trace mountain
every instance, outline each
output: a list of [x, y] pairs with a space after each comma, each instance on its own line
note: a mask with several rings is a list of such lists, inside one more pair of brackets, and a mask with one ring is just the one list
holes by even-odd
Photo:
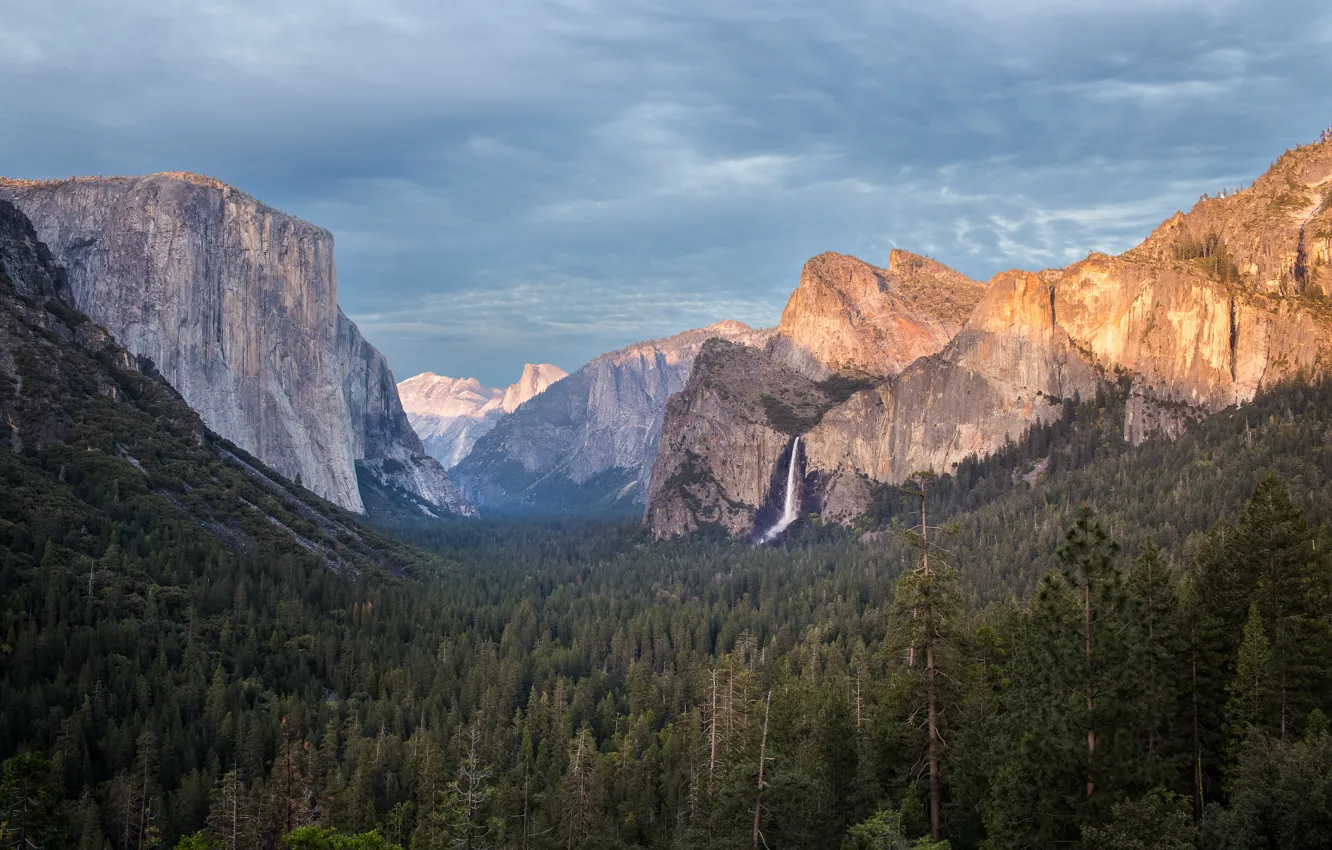
[[[967, 456], [990, 454], [1034, 424], [1056, 418], [1065, 400], [1093, 394], [1098, 385], [1121, 378], [1131, 383], [1123, 421], [1124, 436], [1135, 444], [1156, 430], [1173, 435], [1197, 417], [1253, 398], [1256, 392], [1288, 378], [1324, 375], [1332, 358], [1332, 140], [1288, 152], [1248, 190], [1200, 201], [1188, 214], [1175, 214], [1137, 247], [1115, 258], [1098, 253], [1060, 270], [1006, 272], [993, 278], [961, 330], [939, 352], [922, 355], [899, 373], [825, 407], [811, 406], [802, 417], [782, 417], [782, 396], [793, 386], [790, 372], [812, 370], [774, 343], [768, 356], [786, 368], [748, 391], [748, 406], [711, 402], [727, 371], [758, 373], [750, 359], [719, 348], [668, 411], [645, 517], [655, 534], [669, 537], [715, 521], [735, 535], [752, 533], [783, 495], [785, 466], [795, 435], [804, 435], [798, 453], [806, 509], [846, 522], [865, 511], [874, 486], [899, 482], [916, 470], [950, 471]], [[919, 338], [918, 326], [880, 323], [860, 340], [876, 340], [876, 347], [848, 345], [830, 336], [814, 359], [828, 369], [863, 378], [891, 351]], [[851, 326], [841, 301], [821, 297], [800, 299], [815, 314], [804, 327]], [[732, 445], [718, 435], [737, 427], [760, 430], [764, 438]]]
[[558, 513], [638, 510], [646, 496], [646, 487], [658, 445], [667, 399], [685, 386], [697, 355], [708, 339], [719, 338], [758, 348], [766, 344], [773, 332], [753, 329], [739, 322], [728, 321], [604, 354], [525, 403], [478, 440], [470, 454], [451, 471], [466, 496], [483, 510], [514, 513]]
[[[851, 396], [893, 376], [917, 358], [937, 352], [948, 343], [981, 296], [982, 285], [933, 260], [895, 249], [885, 270], [855, 258], [828, 252], [807, 261], [776, 331], [762, 351], [708, 342], [683, 392], [671, 400], [666, 411], [662, 445], [650, 477], [645, 520], [659, 536], [679, 534], [703, 524], [718, 523], [734, 535], [746, 533], [778, 512], [777, 502], [784, 494], [793, 436], [807, 432]], [[869, 499], [869, 488], [857, 478], [840, 481], [825, 500], [835, 513], [860, 512]]]
[[477, 440], [493, 429], [499, 420], [567, 375], [565, 371], [551, 364], [526, 364], [519, 380], [505, 389], [486, 387], [474, 378], [455, 379], [426, 372], [398, 383], [398, 393], [410, 423], [422, 441], [426, 451], [448, 469], [458, 464], [472, 449]]
[[935, 261], [894, 248], [887, 269], [874, 267], [856, 258], [829, 252], [810, 259], [803, 268], [799, 285], [787, 303], [770, 349], [788, 363], [817, 380], [838, 373], [885, 377], [893, 376], [919, 357], [937, 352], [952, 338], [980, 299], [984, 286]]
[[[72, 282], [42, 243], [26, 217], [14, 205], [0, 199], [0, 419], [4, 424], [4, 443], [0, 455], [0, 547], [8, 565], [50, 558], [86, 575], [95, 561], [110, 565], [122, 545], [130, 557], [157, 550], [175, 553], [160, 562], [203, 564], [238, 558], [249, 564], [314, 563], [319, 570], [356, 571], [375, 567], [397, 572], [416, 568], [421, 555], [367, 528], [351, 514], [290, 481], [209, 428], [145, 357], [135, 355], [73, 306]], [[116, 585], [133, 577], [94, 574], [87, 582]]]
[[167, 173], [131, 178], [83, 178], [45, 182], [0, 180], [0, 194], [25, 212], [68, 276], [74, 306], [104, 327], [132, 354], [149, 358], [209, 427], [276, 470], [351, 511], [365, 510], [364, 488], [375, 490], [378, 505], [393, 503], [414, 512], [473, 513], [437, 462], [426, 454], [402, 410], [389, 366], [338, 307], [333, 238], [327, 231], [282, 213], [223, 183], [193, 174]]

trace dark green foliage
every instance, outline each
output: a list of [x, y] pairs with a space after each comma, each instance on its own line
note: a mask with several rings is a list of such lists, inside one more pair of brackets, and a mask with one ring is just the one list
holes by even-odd
[[401, 846], [389, 842], [376, 832], [369, 832], [352, 835], [343, 834], [332, 828], [310, 827], [299, 828], [283, 838], [283, 847], [289, 850], [402, 850]]
[[[982, 599], [1001, 599], [1011, 592], [1030, 594], [1041, 577], [1059, 565], [1054, 555], [1079, 506], [1092, 504], [1107, 529], [1132, 554], [1153, 541], [1168, 562], [1183, 563], [1203, 544], [1205, 533], [1221, 516], [1236, 520], [1260, 479], [1271, 472], [1290, 484], [1291, 499], [1315, 527], [1332, 519], [1332, 440], [1325, 435], [1332, 418], [1332, 381], [1278, 386], [1243, 407], [1229, 408], [1190, 427], [1176, 441], [1154, 436], [1135, 448], [1122, 440], [1123, 390], [1107, 391], [1095, 399], [1065, 404], [1065, 419], [1032, 430], [1024, 439], [988, 458], [961, 464], [955, 474], [941, 476], [930, 490], [929, 513], [940, 522], [957, 521], [961, 526], [952, 547], [955, 561], [965, 571]], [[919, 509], [892, 488], [882, 493], [873, 523], [882, 528], [918, 522]], [[910, 547], [887, 541], [887, 557], [903, 565], [910, 561]], [[1246, 601], [1227, 626], [1237, 645], [1247, 607]]]
[[36, 753], [29, 752], [13, 757], [0, 764], [0, 847], [44, 850], [64, 847], [71, 836], [71, 822], [63, 796], [57, 765]]
[[1217, 234], [1211, 233], [1197, 239], [1191, 233], [1185, 232], [1173, 245], [1173, 255], [1176, 260], [1191, 261], [1200, 267], [1208, 275], [1224, 284], [1237, 284], [1240, 279], [1239, 271], [1226, 245]]
[[1332, 830], [1332, 740], [1324, 720], [1316, 729], [1313, 724], [1304, 739], [1284, 742], [1261, 735], [1251, 736], [1244, 744], [1230, 784], [1233, 789], [1228, 807], [1210, 811], [1204, 830], [1203, 846], [1217, 850], [1248, 850], [1252, 848], [1272, 848], [1276, 850], [1310, 850], [1327, 847]]
[[835, 404], [840, 404], [856, 393], [873, 387], [880, 383], [880, 379], [867, 376], [835, 373], [819, 383], [819, 389]]
[[1332, 684], [1327, 663], [1329, 645], [1326, 616], [1328, 610], [1327, 553], [1320, 551], [1300, 509], [1293, 504], [1287, 488], [1271, 473], [1260, 480], [1244, 515], [1233, 556], [1238, 561], [1240, 571], [1258, 584], [1252, 601], [1267, 631], [1273, 667], [1270, 673], [1275, 700], [1274, 717], [1255, 720], [1271, 726], [1281, 737], [1301, 729], [1305, 717]]
[[1276, 667], [1265, 624], [1255, 603], [1250, 609], [1236, 663], [1235, 674], [1229, 688], [1229, 699], [1226, 705], [1226, 724], [1230, 737], [1230, 751], [1236, 761], [1245, 743], [1251, 736], [1269, 733], [1280, 726], [1280, 696], [1276, 681]]
[[[7, 539], [4, 717], [38, 721], [5, 726], [7, 753], [23, 746], [60, 755], [61, 795], [72, 802], [91, 790], [92, 819], [62, 803], [72, 828], [119, 843], [146, 818], [168, 843], [208, 825], [213, 838], [230, 830], [244, 846], [270, 846], [295, 818], [312, 817], [351, 836], [377, 829], [389, 842], [430, 848], [470, 834], [478, 846], [512, 847], [619, 846], [750, 847], [763, 693], [773, 690], [762, 829], [769, 846], [824, 847], [869, 820], [884, 801], [914, 810], [911, 840], [927, 826], [917, 677], [903, 671], [891, 634], [896, 552], [911, 553], [907, 542], [868, 547], [824, 530], [781, 548], [754, 548], [713, 540], [652, 544], [639, 526], [581, 522], [440, 524], [422, 522], [393, 529], [455, 562], [408, 583], [371, 570], [335, 573], [318, 559], [233, 553], [217, 543], [180, 551], [188, 531], [110, 523], [102, 549], [66, 550], [50, 536]], [[1281, 538], [1217, 529], [1193, 545], [1184, 589], [1167, 553], [1146, 547], [1136, 559], [1118, 554], [1084, 514], [1063, 551], [1069, 577], [1052, 572], [1029, 603], [1008, 602], [954, 614], [944, 727], [944, 833], [955, 847], [1043, 846], [1123, 822], [1118, 806], [1161, 785], [1179, 795], [1193, 790], [1196, 622], [1207, 622], [1214, 657], [1198, 666], [1219, 683], [1219, 697], [1201, 709], [1200, 735], [1217, 741], [1213, 800], [1224, 799], [1226, 715], [1246, 613], [1260, 585], [1244, 565], [1288, 550]], [[715, 779], [709, 784], [708, 671], [716, 668], [723, 698]], [[961, 515], [962, 534], [950, 542], [967, 597], [990, 575], [964, 557], [969, 514]], [[1083, 586], [1097, 596], [1094, 667], [1084, 666]], [[1086, 802], [1088, 716], [1097, 730], [1097, 803]], [[1316, 679], [1295, 679], [1292, 704], [1327, 704]], [[1245, 516], [1269, 516], [1280, 502], [1266, 486]], [[125, 505], [133, 477], [118, 471], [120, 502]], [[1089, 672], [1097, 692], [1092, 716], [1084, 705]]]
[[1116, 804], [1108, 822], [1102, 826], [1088, 826], [1083, 831], [1083, 845], [1090, 850], [1194, 850], [1197, 832], [1187, 799], [1157, 787], [1141, 798]]

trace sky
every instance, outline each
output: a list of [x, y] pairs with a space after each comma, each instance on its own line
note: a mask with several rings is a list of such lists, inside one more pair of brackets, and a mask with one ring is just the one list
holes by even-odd
[[930, 255], [980, 280], [1006, 269], [1061, 266], [1094, 250], [1118, 253], [1203, 194], [1248, 183], [1288, 147], [1313, 140], [1332, 123], [1332, 10], [1324, 0], [932, 0], [743, 0], [0, 0], [0, 175], [31, 178], [185, 170], [208, 174], [335, 233], [340, 303], [403, 378], [427, 370], [506, 386], [527, 362], [552, 362], [571, 371], [601, 352], [725, 319], [773, 326], [808, 257], [832, 249], [881, 265], [895, 246]]

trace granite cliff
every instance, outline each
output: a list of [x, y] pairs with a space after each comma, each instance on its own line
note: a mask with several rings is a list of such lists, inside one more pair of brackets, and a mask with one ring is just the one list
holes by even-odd
[[428, 513], [472, 512], [437, 462], [427, 456], [403, 413], [387, 363], [338, 308], [332, 235], [217, 181], [192, 174], [168, 173], [132, 178], [93, 178], [43, 182], [0, 180], [0, 194], [26, 213], [60, 265], [66, 267], [74, 306], [103, 326], [131, 353], [150, 359], [210, 428], [281, 473], [345, 508], [363, 511], [362, 486], [367, 483]]
[[786, 305], [770, 350], [789, 364], [818, 380], [836, 373], [882, 377], [895, 376], [916, 359], [939, 351], [956, 333], [979, 300], [984, 286], [933, 260], [896, 249], [891, 252], [887, 269], [877, 268], [853, 257], [828, 252], [810, 259], [803, 268], [799, 284]]
[[[795, 436], [809, 433], [834, 410], [863, 412], [851, 400], [860, 399], [922, 357], [932, 355], [947, 345], [979, 298], [984, 287], [936, 261], [894, 249], [886, 270], [845, 255], [826, 253], [808, 260], [776, 331], [762, 351], [708, 342], [684, 390], [667, 405], [660, 451], [652, 470], [644, 519], [660, 537], [683, 533], [703, 524], [718, 523], [734, 536], [750, 533], [777, 512]], [[797, 461], [805, 472], [800, 486], [817, 489], [834, 513], [859, 513], [871, 492], [861, 476], [841, 476], [829, 486], [818, 479], [808, 438]], [[868, 432], [862, 442], [873, 443], [877, 436]]]
[[772, 332], [752, 329], [740, 322], [723, 322], [702, 329], [687, 331], [666, 339], [640, 343], [602, 355], [523, 404], [478, 440], [469, 455], [451, 471], [465, 495], [484, 511], [544, 513], [638, 510], [644, 502], [651, 466], [656, 456], [667, 399], [685, 386], [698, 353], [708, 339], [719, 338], [759, 347], [767, 342]]
[[[1062, 399], [1088, 395], [1104, 379], [1132, 381], [1123, 434], [1136, 443], [1154, 431], [1173, 435], [1199, 416], [1252, 399], [1256, 391], [1284, 380], [1327, 373], [1332, 355], [1332, 139], [1290, 151], [1247, 190], [1200, 201], [1189, 213], [1173, 215], [1139, 246], [1117, 257], [1096, 254], [1060, 270], [1002, 273], [993, 278], [963, 326], [938, 353], [925, 352], [894, 376], [892, 358], [872, 354], [905, 349], [891, 327], [847, 341], [829, 333], [822, 366], [859, 377], [887, 376], [821, 411], [801, 442], [807, 508], [844, 522], [864, 511], [873, 485], [899, 482], [918, 468], [947, 472], [968, 454], [987, 455], [1038, 420], [1052, 418]], [[734, 470], [736, 445], [713, 449], [719, 431], [739, 421], [764, 422], [772, 433], [783, 432], [769, 411], [709, 403], [719, 379], [701, 374], [670, 407], [645, 519], [659, 537], [683, 533], [705, 523], [719, 522], [734, 534], [749, 533], [772, 503], [780, 453], [760, 438], [747, 451], [756, 469]], [[782, 326], [851, 326], [839, 300], [822, 297], [801, 300], [816, 316]], [[708, 364], [711, 371], [758, 372], [732, 355]], [[808, 373], [820, 374], [773, 343], [768, 356]], [[919, 340], [914, 323], [906, 338]], [[772, 378], [790, 385], [790, 374]]]
[[484, 386], [474, 378], [457, 379], [426, 372], [398, 383], [398, 392], [409, 422], [421, 439], [426, 451], [448, 469], [454, 467], [470, 453], [477, 440], [495, 428], [499, 421], [567, 375], [565, 371], [551, 364], [527, 364], [517, 382], [503, 389]]
[[[104, 550], [115, 558], [116, 528], [145, 540], [167, 528], [176, 551], [206, 553], [212, 546], [245, 554], [248, 562], [318, 563], [355, 575], [372, 568], [401, 573], [426, 565], [419, 553], [384, 537], [348, 513], [271, 470], [243, 450], [211, 431], [147, 358], [130, 353], [106, 331], [73, 306], [69, 279], [20, 210], [0, 199], [0, 452], [0, 533], [10, 557], [23, 565], [33, 538], [55, 540], [56, 558], [87, 557]], [[125, 575], [88, 573], [89, 589], [122, 593]]]

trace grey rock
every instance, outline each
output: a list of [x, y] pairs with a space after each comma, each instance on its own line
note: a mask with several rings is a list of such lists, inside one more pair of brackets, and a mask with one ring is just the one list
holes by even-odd
[[356, 467], [358, 460], [378, 469], [386, 459], [409, 465], [413, 471], [400, 483], [444, 510], [466, 512], [470, 510], [406, 423], [387, 364], [338, 309], [333, 237], [329, 232], [278, 211], [217, 180], [190, 174], [166, 173], [134, 178], [92, 178], [45, 182], [0, 180], [0, 194], [30, 216], [39, 236], [66, 269], [74, 305], [104, 327], [130, 352], [148, 359], [213, 430], [316, 493], [351, 510], [363, 511]]
[[477, 440], [495, 428], [499, 421], [567, 375], [561, 368], [550, 364], [526, 364], [519, 380], [505, 389], [486, 387], [474, 378], [457, 379], [426, 372], [398, 383], [398, 392], [411, 425], [421, 439], [426, 451], [447, 469], [454, 467], [470, 453]]
[[469, 455], [452, 470], [465, 495], [482, 509], [493, 508], [504, 511], [555, 512], [638, 509], [645, 501], [647, 484], [657, 452], [668, 397], [684, 388], [698, 352], [706, 341], [717, 337], [760, 347], [770, 339], [771, 331], [755, 330], [739, 322], [725, 322], [658, 340], [640, 343], [598, 357], [522, 405], [478, 441]]

